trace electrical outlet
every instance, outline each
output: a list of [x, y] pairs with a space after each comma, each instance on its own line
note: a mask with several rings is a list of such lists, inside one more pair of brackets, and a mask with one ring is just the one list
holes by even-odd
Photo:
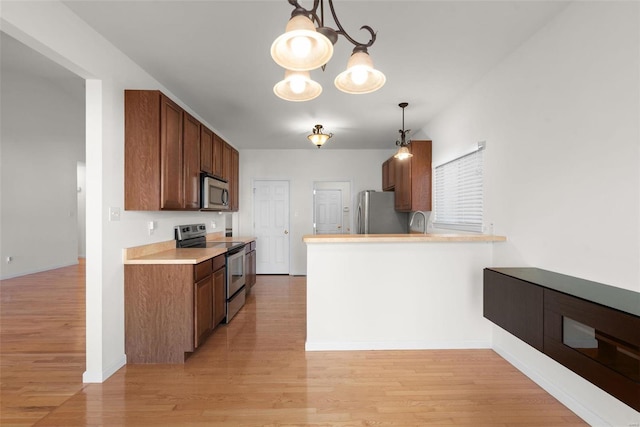
[[216, 223], [215, 221], [211, 221], [211, 228], [214, 229], [216, 228]]
[[109, 210], [109, 221], [120, 221], [120, 208], [118, 207], [110, 207]]

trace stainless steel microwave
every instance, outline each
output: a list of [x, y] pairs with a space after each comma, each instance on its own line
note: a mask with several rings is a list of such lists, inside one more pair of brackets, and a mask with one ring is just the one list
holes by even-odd
[[201, 183], [202, 195], [201, 199], [202, 203], [201, 209], [206, 210], [212, 210], [221, 211], [229, 209], [229, 184], [225, 181], [205, 174], [201, 174]]

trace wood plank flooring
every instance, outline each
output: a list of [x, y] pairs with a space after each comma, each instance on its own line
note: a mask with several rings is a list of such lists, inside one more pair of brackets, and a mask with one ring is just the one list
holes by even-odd
[[29, 275], [40, 284], [28, 289], [30, 279], [12, 279], [2, 283], [2, 425], [71, 426], [420, 426], [428, 425], [507, 426], [570, 426], [587, 425], [575, 415], [491, 350], [393, 351], [357, 352], [304, 352], [306, 286], [304, 277], [260, 276], [245, 306], [230, 324], [218, 328], [204, 345], [183, 365], [127, 365], [102, 384], [80, 384], [84, 367], [84, 304], [83, 271], [81, 267], [54, 271], [62, 277], [54, 280], [50, 275]]

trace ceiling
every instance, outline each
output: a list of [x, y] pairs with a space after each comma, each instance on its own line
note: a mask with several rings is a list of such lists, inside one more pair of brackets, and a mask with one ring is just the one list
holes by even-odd
[[[72, 0], [63, 3], [159, 81], [214, 128], [224, 138], [239, 149], [316, 149], [305, 137], [318, 122], [335, 135], [322, 149], [392, 149], [402, 126], [402, 111], [398, 104], [406, 101], [405, 127], [418, 130], [560, 12], [568, 3], [555, 1], [371, 1], [335, 0], [336, 13], [346, 31], [357, 40], [367, 42], [369, 33], [358, 29], [363, 25], [370, 25], [377, 33], [377, 40], [369, 51], [376, 67], [386, 75], [387, 83], [379, 91], [364, 95], [351, 95], [340, 92], [333, 84], [334, 77], [344, 69], [353, 46], [342, 36], [335, 45], [334, 56], [324, 70], [311, 71], [311, 77], [322, 85], [323, 93], [317, 99], [301, 103], [284, 101], [274, 95], [272, 89], [285, 73], [271, 58], [269, 51], [273, 40], [283, 32], [293, 7], [285, 0], [243, 1], [92, 1]], [[309, 0], [301, 0], [301, 6], [310, 8], [313, 3]], [[324, 23], [336, 28], [330, 17]]]

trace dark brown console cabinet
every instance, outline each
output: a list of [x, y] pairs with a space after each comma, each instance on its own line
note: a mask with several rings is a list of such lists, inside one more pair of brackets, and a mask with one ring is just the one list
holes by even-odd
[[533, 268], [492, 268], [484, 270], [483, 314], [486, 318], [636, 410], [640, 410], [640, 294], [635, 292], [544, 270]]

